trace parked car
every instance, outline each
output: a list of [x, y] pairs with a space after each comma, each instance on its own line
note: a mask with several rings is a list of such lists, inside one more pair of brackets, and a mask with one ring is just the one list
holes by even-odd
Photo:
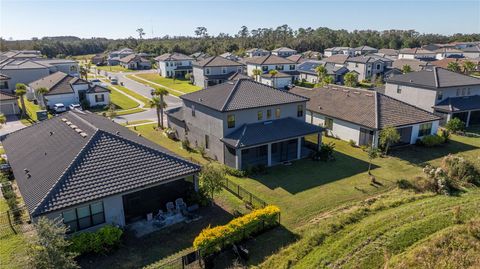
[[101, 85], [102, 82], [98, 79], [93, 79], [89, 81], [92, 85]]
[[80, 104], [70, 104], [69, 107], [70, 110], [76, 110], [74, 109], [81, 110], [82, 110], [82, 108]]
[[118, 85], [118, 79], [114, 78], [112, 78], [110, 82], [112, 85]]
[[64, 104], [60, 103], [58, 103], [53, 106], [53, 110], [55, 113], [59, 113], [67, 111], [66, 110], [66, 106], [65, 108]]

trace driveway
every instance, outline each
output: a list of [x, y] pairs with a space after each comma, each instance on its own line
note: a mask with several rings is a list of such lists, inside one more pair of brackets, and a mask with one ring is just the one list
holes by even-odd
[[5, 135], [21, 129], [26, 127], [19, 119], [17, 116], [7, 116], [7, 120], [6, 124], [4, 124], [0, 130], [0, 137], [4, 136]]

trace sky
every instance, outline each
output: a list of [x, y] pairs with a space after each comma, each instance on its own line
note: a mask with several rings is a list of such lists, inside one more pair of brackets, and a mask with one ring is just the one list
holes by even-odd
[[287, 24], [294, 29], [301, 27], [328, 27], [332, 29], [360, 30], [413, 29], [421, 33], [433, 33], [449, 35], [455, 33], [480, 33], [480, 0], [451, 1], [441, 0], [406, 0], [402, 1], [388, 0], [360, 1], [362, 0], [338, 1], [244, 0], [212, 0], [208, 1], [192, 0], [163, 1], [99, 0], [47, 0], [26, 1], [20, 0], [0, 0], [0, 36], [6, 39], [29, 39], [35, 37], [71, 35], [86, 38], [95, 37], [118, 38], [137, 37], [136, 29], [143, 28], [146, 34], [145, 38], [158, 37], [169, 35], [194, 35], [195, 27], [202, 26], [207, 27], [209, 35], [221, 33], [236, 34], [241, 26], [245, 25], [250, 29], [276, 27], [280, 25]]

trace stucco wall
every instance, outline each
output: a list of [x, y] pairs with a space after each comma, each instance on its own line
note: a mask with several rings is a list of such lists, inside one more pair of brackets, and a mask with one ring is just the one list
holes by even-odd
[[32, 69], [4, 69], [0, 70], [1, 73], [10, 77], [10, 80], [8, 81], [9, 91], [12, 92], [14, 91], [17, 83], [22, 83], [27, 84], [44, 77], [50, 74], [49, 69], [45, 67], [46, 68]]

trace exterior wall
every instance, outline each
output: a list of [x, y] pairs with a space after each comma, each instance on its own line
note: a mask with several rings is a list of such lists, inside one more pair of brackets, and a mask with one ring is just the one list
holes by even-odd
[[367, 79], [371, 77], [376, 74], [383, 73], [384, 71], [385, 64], [381, 61], [374, 61], [376, 62], [365, 64], [352, 62], [348, 62], [347, 64], [347, 68], [351, 71], [355, 71], [359, 73], [358, 78], [360, 80]]
[[197, 86], [204, 88], [205, 88], [205, 78], [203, 69], [199, 67], [194, 66], [193, 69], [194, 84]]
[[318, 77], [315, 75], [304, 73], [300, 73], [299, 79], [301, 80], [305, 79], [308, 82], [313, 83], [317, 83], [318, 81]]
[[55, 104], [60, 103], [67, 107], [68, 106], [71, 104], [78, 104], [79, 102], [78, 97], [73, 93], [69, 93], [65, 94], [47, 95], [45, 97], [47, 100], [47, 106], [50, 108], [52, 108]]
[[69, 63], [51, 64], [51, 65], [55, 66], [56, 71], [53, 72], [59, 71], [73, 76], [78, 76], [79, 74], [79, 68], [78, 63], [74, 62], [76, 63]]
[[[337, 119], [333, 118], [333, 126], [332, 130], [328, 130], [328, 134], [336, 138], [347, 141], [352, 140], [358, 145], [360, 136], [360, 126], [352, 123]], [[306, 118], [306, 121], [315, 125], [324, 126], [325, 122], [325, 116], [321, 114], [314, 112], [309, 111], [309, 112]]]
[[272, 54], [275, 55], [282, 57], [286, 57], [296, 54], [296, 51], [272, 51]]
[[[454, 87], [442, 89], [438, 91], [436, 90], [426, 89], [409, 86], [397, 85], [398, 84], [387, 83], [385, 89], [385, 94], [394, 98], [400, 100], [428, 111], [433, 112], [433, 106], [443, 100], [449, 97], [467, 96], [480, 95], [480, 85], [475, 86], [461, 87]], [[402, 87], [401, 88], [401, 93], [397, 93], [398, 86]], [[441, 92], [442, 98], [439, 100], [439, 96]], [[457, 96], [457, 92], [459, 93]]]
[[[86, 96], [87, 99], [90, 106], [90, 107], [99, 106], [105, 106], [109, 104], [110, 102], [110, 94], [107, 92], [103, 92], [105, 93], [88, 93]], [[102, 102], [96, 102], [95, 100], [95, 96], [97, 95], [103, 95], [104, 97], [104, 101]]]
[[8, 82], [9, 89], [8, 90], [13, 93], [15, 89], [16, 84], [18, 83], [22, 83], [27, 84], [37, 80], [46, 76], [50, 74], [49, 69], [45, 67], [46, 68], [32, 69], [4, 69], [0, 70], [1, 73], [11, 78]]
[[186, 132], [183, 123], [172, 117], [167, 114], [167, 127], [175, 131], [175, 134], [176, 138], [182, 141], [184, 140], [186, 136]]
[[20, 110], [18, 106], [17, 100], [5, 100], [0, 102], [0, 113], [1, 113], [8, 116], [8, 115], [12, 115], [19, 114]]
[[[192, 66], [192, 61], [188, 60], [183, 60], [185, 61], [160, 61], [158, 62], [159, 74], [164, 77], [173, 77], [174, 72], [173, 72], [176, 68], [178, 66]], [[168, 71], [168, 75], [167, 73]]]
[[240, 65], [238, 66], [216, 67], [203, 67], [193, 66], [193, 71], [194, 83], [195, 85], [200, 87], [205, 88], [207, 85], [205, 81], [207, 78], [206, 69], [209, 69], [210, 71], [208, 75], [223, 75], [228, 74], [234, 72], [241, 72], [244, 68]]
[[274, 78], [276, 79], [270, 78], [268, 78], [260, 77], [260, 83], [277, 88], [278, 89], [283, 89], [287, 86], [291, 84], [292, 84], [292, 78], [290, 77]]
[[[247, 75], [251, 77], [252, 75], [253, 77], [253, 71], [254, 69], [258, 69], [262, 70], [263, 73], [268, 73], [268, 71], [273, 70], [278, 70], [277, 68], [277, 65], [264, 65], [247, 64]], [[279, 70], [279, 71], [292, 71], [296, 70], [296, 68], [297, 64], [291, 63], [293, 64], [284, 64], [280, 65], [283, 66], [283, 70]], [[267, 70], [265, 72], [262, 68], [266, 66], [267, 68]], [[294, 68], [290, 68], [290, 65], [294, 66], [292, 67]]]

